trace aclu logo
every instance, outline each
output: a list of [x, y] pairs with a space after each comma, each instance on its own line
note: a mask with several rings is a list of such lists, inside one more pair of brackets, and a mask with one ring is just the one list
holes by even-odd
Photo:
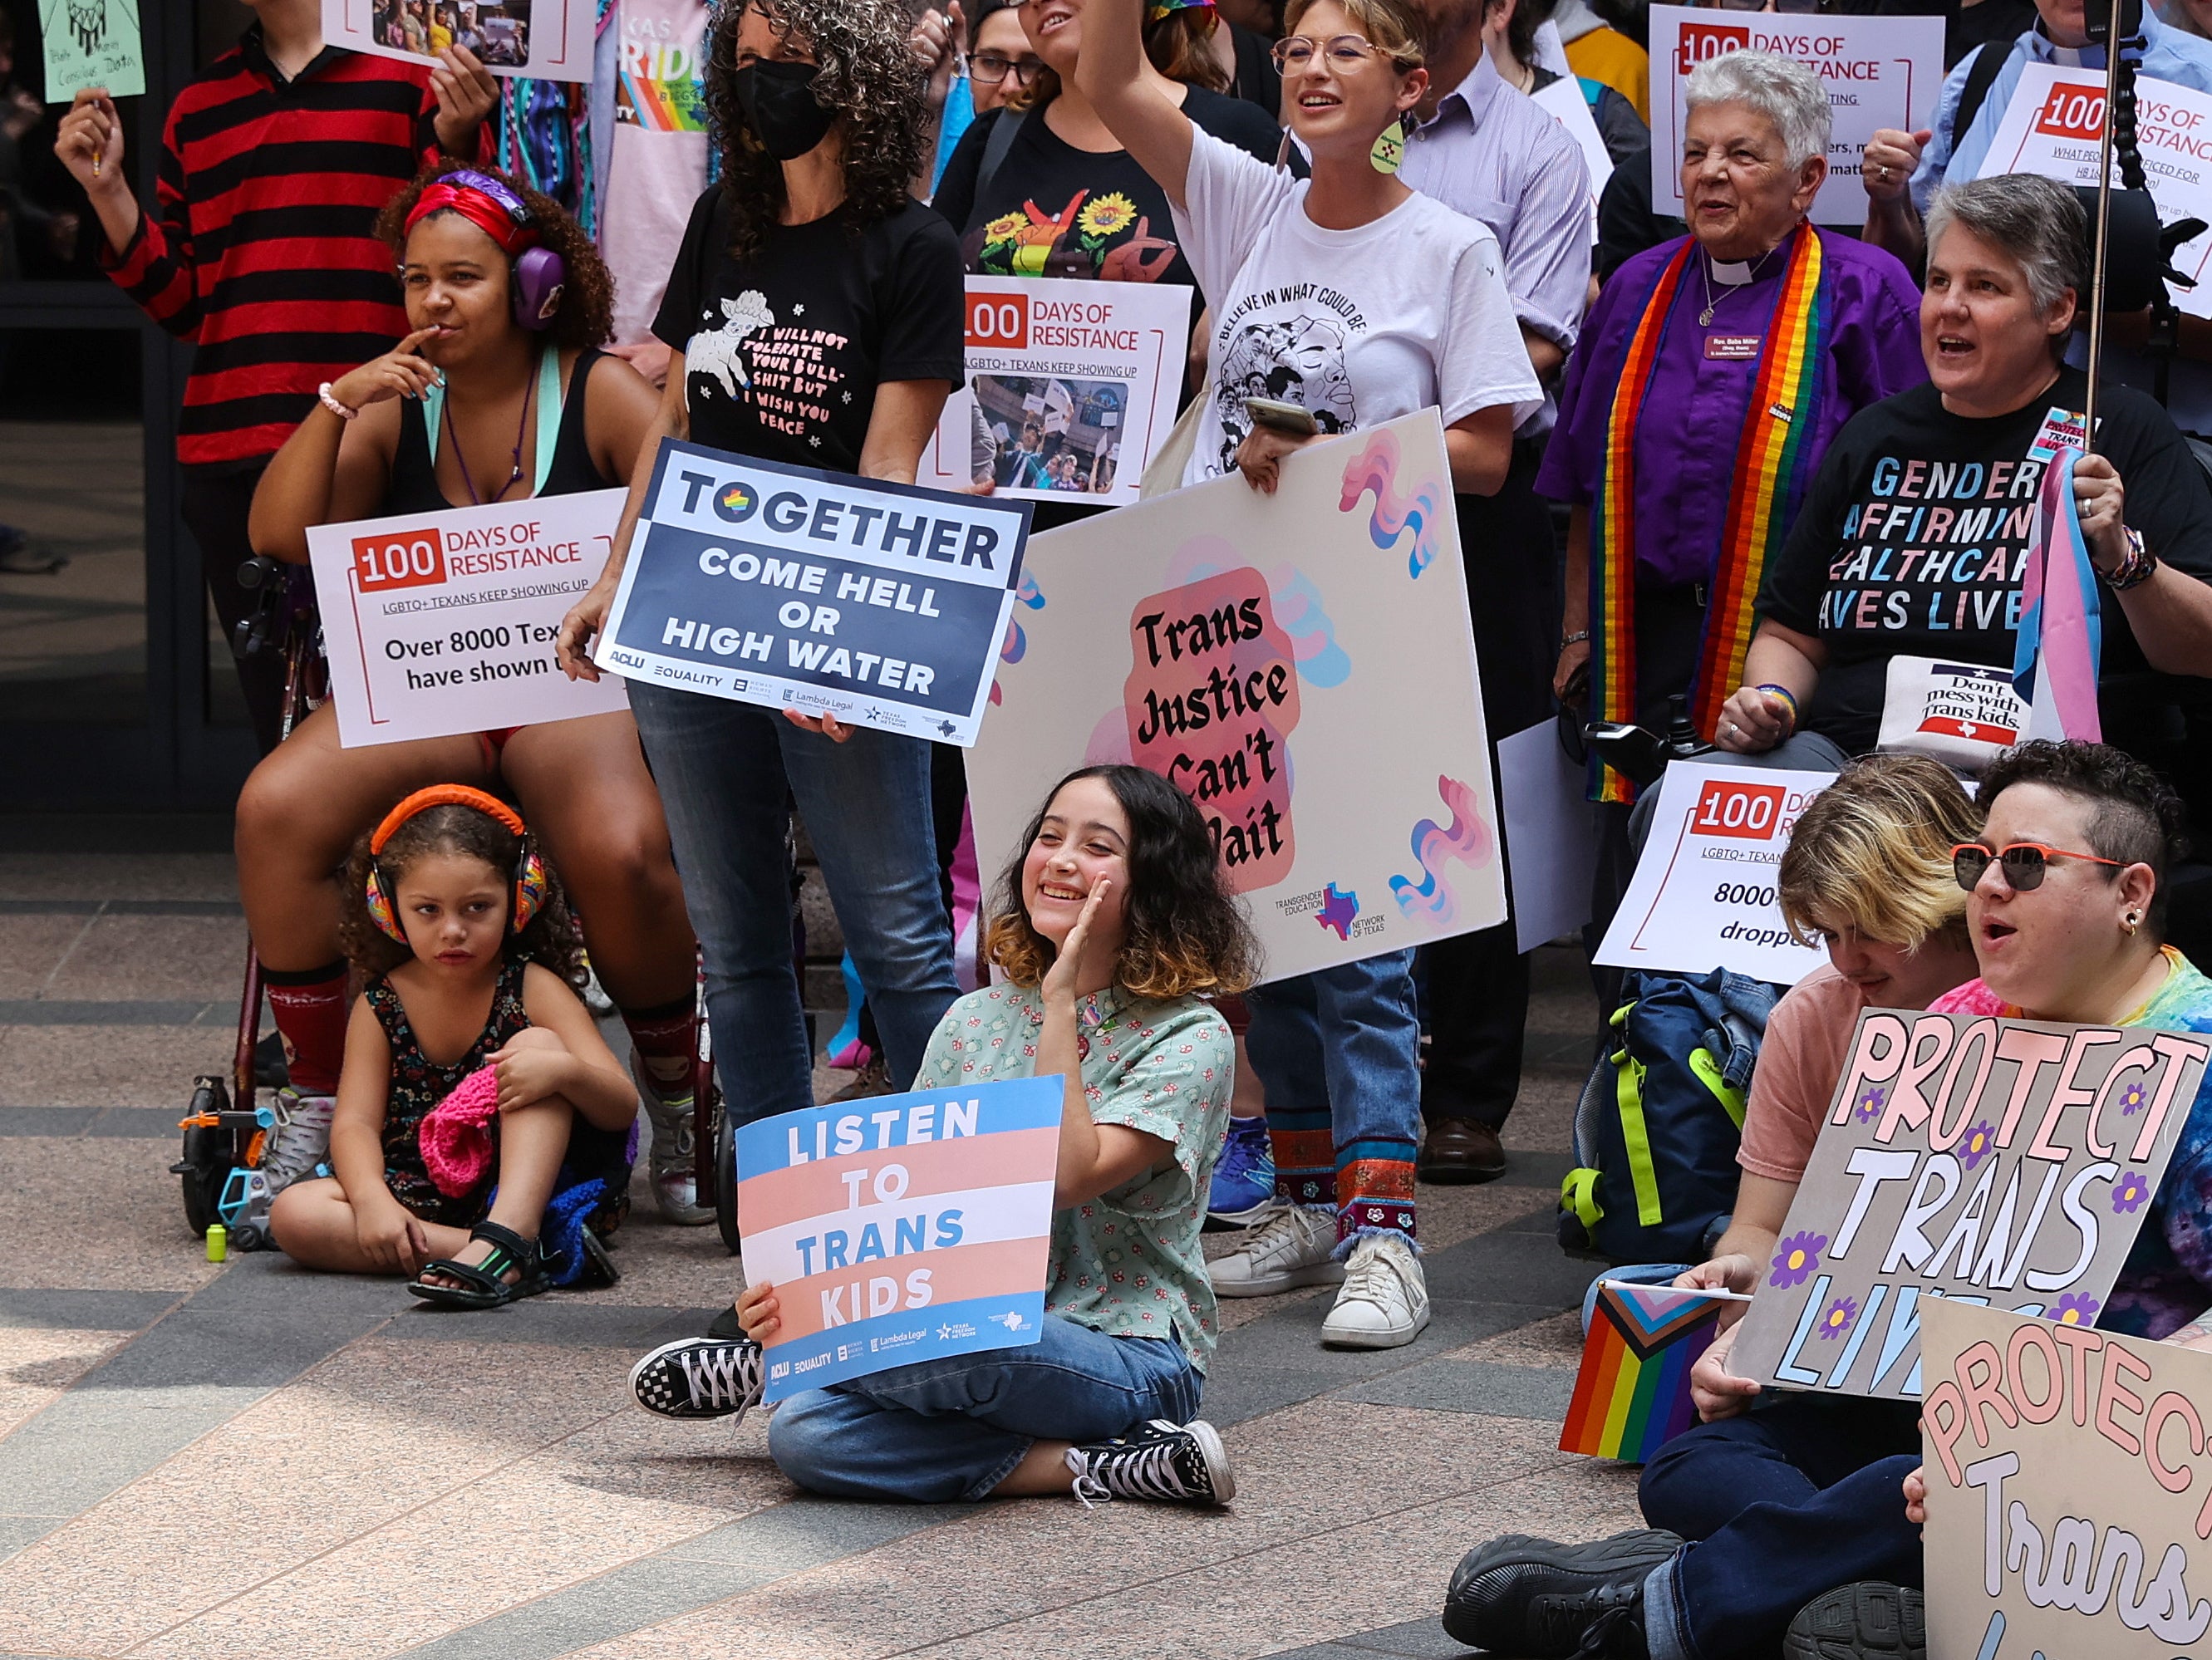
[[789, 1362], [776, 1362], [771, 1364], [769, 1372], [770, 1381], [780, 1381], [790, 1375], [791, 1368]]
[[1701, 63], [1735, 51], [1749, 49], [1752, 33], [1748, 26], [1686, 23], [1680, 27], [1676, 52], [1676, 74], [1686, 77]]

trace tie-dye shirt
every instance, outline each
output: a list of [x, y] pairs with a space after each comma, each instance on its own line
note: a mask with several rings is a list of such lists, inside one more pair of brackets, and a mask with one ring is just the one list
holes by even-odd
[[[1134, 998], [1117, 986], [1079, 1002], [1080, 1071], [1094, 1123], [1125, 1125], [1169, 1143], [1173, 1160], [1097, 1197], [1054, 1213], [1045, 1300], [1048, 1311], [1112, 1335], [1176, 1338], [1202, 1373], [1218, 1332], [1216, 1304], [1200, 1244], [1212, 1169], [1225, 1138], [1235, 1050], [1225, 1019], [1195, 997], [1155, 1002]], [[968, 1083], [1034, 1077], [1045, 1007], [1037, 989], [1002, 984], [972, 992], [956, 1000], [932, 1037], [913, 1087], [921, 1091]]]
[[[2212, 1070], [2204, 1074], [2166, 1170], [2097, 1327], [2154, 1341], [2167, 1336], [2212, 1306]], [[2166, 946], [2170, 971], [2160, 990], [2119, 1024], [2202, 1034], [2212, 1033], [2212, 982], [2175, 948]], [[1936, 1012], [2019, 1018], [2023, 1012], [1996, 997], [1981, 980], [1976, 978], [1931, 1004]]]

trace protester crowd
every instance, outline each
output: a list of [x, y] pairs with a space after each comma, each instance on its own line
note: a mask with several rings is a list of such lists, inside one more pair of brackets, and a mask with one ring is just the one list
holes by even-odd
[[[1487, 733], [1603, 723], [1690, 738], [1713, 760], [1840, 774], [1799, 822], [1778, 874], [1784, 916], [1829, 958], [1774, 1006], [1744, 1116], [1733, 1219], [1680, 1283], [1749, 1292], [1776, 1248], [1860, 1012], [1876, 1006], [2212, 1031], [2203, 910], [2184, 869], [2191, 819], [2205, 822], [2197, 678], [2212, 669], [2212, 490], [2194, 444], [2212, 433], [2212, 337], [2197, 319], [2118, 313], [2088, 364], [2089, 220], [2074, 192], [2031, 174], [1975, 177], [2026, 66], [2103, 63], [2079, 0], [1980, 0], [1950, 15], [1951, 70], [1928, 131], [1881, 132], [1864, 153], [1865, 223], [1814, 224], [1834, 136], [1828, 88], [1804, 65], [1749, 51], [1702, 63], [1682, 87], [1681, 222], [1654, 216], [1644, 53], [1580, 0], [965, 0], [917, 16], [896, 0], [655, 1], [696, 50], [705, 144], [616, 145], [595, 221], [494, 163], [499, 84], [457, 35], [418, 64], [324, 46], [319, 0], [252, 0], [258, 22], [177, 100], [147, 204], [110, 99], [81, 94], [58, 137], [116, 282], [194, 351], [178, 459], [217, 612], [244, 615], [233, 570], [248, 553], [302, 564], [313, 526], [627, 486], [611, 556], [560, 625], [561, 666], [591, 680], [662, 440], [908, 485], [963, 370], [963, 277], [1168, 283], [1189, 290], [1187, 417], [1161, 487], [1236, 476], [1265, 493], [1302, 447], [1431, 408], [1442, 418]], [[623, 714], [348, 749], [328, 704], [286, 727], [281, 677], [240, 660], [264, 753], [237, 806], [238, 877], [289, 1074], [268, 1150], [276, 1243], [307, 1267], [400, 1274], [425, 1301], [477, 1309], [603, 1277], [643, 1108], [656, 1205], [672, 1224], [712, 1219], [692, 1173], [696, 976], [726, 1103], [749, 1118], [811, 1105], [813, 1055], [791, 949], [794, 809], [825, 880], [891, 1088], [1057, 1074], [1064, 1082], [1042, 1341], [887, 1371], [783, 1402], [769, 1446], [793, 1481], [823, 1493], [930, 1502], [1040, 1493], [1226, 1503], [1236, 1481], [1200, 1405], [1223, 1298], [1332, 1285], [1324, 1342], [1389, 1349], [1428, 1326], [1419, 1187], [1501, 1176], [1531, 985], [1513, 925], [1270, 979], [1192, 802], [1139, 767], [1079, 768], [1040, 801], [985, 918], [993, 984], [963, 993], [947, 894], [963, 820], [956, 752], [887, 733], [635, 681]], [[1580, 1546], [1508, 1537], [1471, 1553], [1449, 1590], [1451, 1633], [1500, 1652], [1725, 1659], [1906, 1614], [1920, 1573], [1915, 1411], [1887, 1402], [1758, 1397], [1722, 1339], [1698, 1366], [1701, 1426], [1668, 1445], [1642, 1477], [1648, 1531]], [[1881, 749], [1902, 664], [2014, 665], [2037, 500], [2096, 374], [2098, 425], [2067, 502], [2102, 598], [2101, 742], [2028, 743], [1953, 766]], [[2212, 1295], [2212, 1100], [2197, 1105], [2103, 1323], [2194, 1342]], [[758, 1400], [778, 1288], [754, 1284], [711, 1333], [641, 1359], [636, 1399], [671, 1418], [736, 1417]], [[1084, 499], [1159, 458], [1076, 456], [979, 419], [973, 489], [1039, 489], [1038, 530], [1111, 510]], [[1626, 892], [1653, 811], [1652, 772], [1591, 751], [1593, 945]], [[745, 356], [804, 329], [825, 413], [794, 419], [746, 380]], [[2140, 73], [2212, 92], [2212, 42], [2145, 13]], [[1573, 78], [1618, 166], [1596, 193], [1577, 143], [1533, 94]], [[610, 1052], [577, 995], [595, 976], [633, 1049]], [[1348, 301], [1324, 333], [1295, 296], [1321, 272]], [[1248, 1229], [1209, 1264], [1199, 1247], [1209, 1214]], [[1593, 970], [1601, 1014], [1619, 1002], [1618, 971]]]

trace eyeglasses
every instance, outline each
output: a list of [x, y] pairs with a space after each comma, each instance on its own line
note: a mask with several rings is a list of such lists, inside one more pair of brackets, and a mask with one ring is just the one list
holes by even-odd
[[968, 75], [970, 80], [984, 85], [998, 85], [1011, 73], [1019, 87], [1025, 88], [1031, 85], [1039, 71], [1044, 67], [1042, 61], [1032, 55], [1012, 60], [995, 52], [971, 54], [967, 59]]
[[1954, 879], [1961, 889], [1972, 892], [1977, 886], [1993, 860], [2000, 864], [2007, 885], [2016, 892], [2030, 892], [2041, 885], [2051, 859], [2068, 859], [2124, 869], [2123, 861], [2031, 842], [2015, 842], [1996, 853], [1978, 843], [1957, 844], [1952, 849]]
[[1329, 68], [1340, 73], [1355, 72], [1371, 59], [1390, 56], [1364, 36], [1346, 33], [1320, 42], [1298, 34], [1277, 41], [1271, 52], [1279, 70], [1286, 72], [1306, 69], [1316, 52], [1323, 55]]

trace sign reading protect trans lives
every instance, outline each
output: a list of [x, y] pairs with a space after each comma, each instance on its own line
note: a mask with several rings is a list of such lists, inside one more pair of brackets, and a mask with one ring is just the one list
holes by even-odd
[[778, 1286], [781, 1329], [766, 1349], [766, 1402], [919, 1360], [1035, 1343], [1041, 1335], [1064, 1084], [1057, 1074], [826, 1105], [742, 1123], [737, 1129], [738, 1209], [744, 1219], [743, 1262], [747, 1284]]
[[955, 495], [779, 464], [664, 440], [613, 607], [595, 656], [600, 666], [630, 678], [963, 746], [972, 745], [1008, 623], [1032, 510], [1029, 504]]
[[627, 696], [619, 684], [569, 681], [555, 665], [554, 642], [562, 617], [603, 569], [627, 494], [615, 489], [312, 527], [308, 543], [343, 747], [491, 731], [627, 709]]
[[1774, 983], [1791, 985], [1826, 958], [1818, 946], [1797, 941], [1783, 919], [1778, 903], [1778, 864], [1797, 817], [1836, 775], [1680, 761], [1668, 765], [1634, 876], [1595, 959], [1601, 965], [1699, 975], [1718, 967]]

